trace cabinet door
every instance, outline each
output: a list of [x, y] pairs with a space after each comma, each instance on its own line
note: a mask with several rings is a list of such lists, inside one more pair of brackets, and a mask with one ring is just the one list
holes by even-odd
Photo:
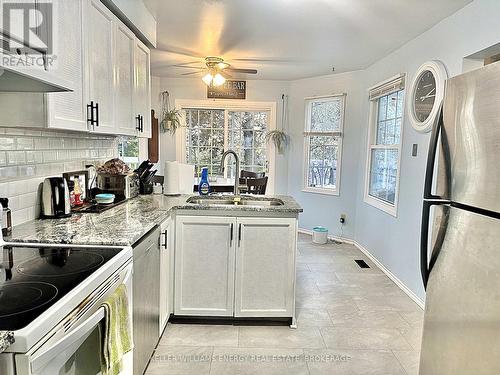
[[88, 66], [89, 98], [88, 100], [98, 104], [98, 123], [91, 130], [98, 133], [104, 133], [113, 134], [117, 131], [114, 125], [114, 103], [113, 98], [114, 94], [113, 89], [114, 78], [113, 71], [113, 25], [114, 15], [98, 0], [90, 0], [87, 22], [88, 50]]
[[143, 374], [158, 341], [159, 335], [159, 296], [158, 281], [160, 257], [159, 240], [160, 231], [157, 229], [147, 237], [134, 247], [133, 262], [134, 266], [133, 285], [133, 328], [134, 350], [134, 374]]
[[84, 0], [74, 0], [72, 1], [58, 1], [53, 3], [57, 15], [54, 19], [58, 32], [54, 34], [54, 51], [57, 58], [54, 67], [49, 66], [59, 77], [71, 82], [74, 91], [61, 93], [47, 93], [48, 111], [48, 127], [52, 128], [83, 131], [88, 131], [86, 107], [87, 98], [86, 83], [84, 72], [84, 58], [85, 44], [83, 28], [84, 10]]
[[139, 137], [151, 138], [151, 120], [150, 116], [151, 106], [150, 68], [150, 49], [137, 39], [136, 38], [135, 55], [135, 92], [134, 96], [135, 110], [135, 116], [141, 116], [142, 127], [138, 134]]
[[115, 103], [115, 109], [116, 133], [124, 135], [136, 135], [137, 133], [134, 111], [134, 57], [135, 35], [121, 22], [115, 19], [114, 53], [115, 69], [115, 87], [114, 91]]
[[168, 321], [170, 315], [173, 311], [173, 266], [174, 226], [170, 217], [161, 225], [160, 242], [160, 271], [159, 275], [160, 281], [159, 280], [160, 296], [160, 330], [159, 334], [161, 335]]
[[235, 219], [228, 217], [214, 217], [178, 216], [176, 221], [175, 254], [175, 297], [174, 315], [220, 316], [233, 316], [234, 289], [234, 237]]
[[235, 292], [235, 317], [292, 317], [294, 308], [294, 289], [296, 242], [297, 225], [295, 219], [285, 218], [238, 218], [238, 235], [236, 251]]

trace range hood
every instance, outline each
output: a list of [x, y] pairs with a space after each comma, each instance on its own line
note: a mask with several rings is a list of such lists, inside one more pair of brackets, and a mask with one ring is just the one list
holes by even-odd
[[8, 36], [0, 30], [0, 92], [36, 92], [41, 93], [58, 92], [73, 91], [72, 84], [65, 80], [61, 79], [50, 72], [46, 63], [46, 54], [42, 51], [30, 47], [21, 42], [24, 46], [22, 51], [30, 55], [39, 56], [44, 63], [44, 66], [31, 67], [21, 64], [23, 57], [22, 53], [19, 49], [17, 54], [13, 54], [4, 48], [14, 37]]
[[70, 83], [60, 79], [46, 72], [33, 75], [27, 70], [13, 69], [5, 68], [0, 63], [0, 92], [37, 92], [41, 93], [74, 91], [73, 90]]

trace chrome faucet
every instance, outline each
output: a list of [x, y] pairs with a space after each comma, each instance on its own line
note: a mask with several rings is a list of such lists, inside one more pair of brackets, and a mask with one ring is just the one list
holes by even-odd
[[234, 195], [239, 195], [239, 183], [240, 167], [240, 163], [238, 155], [235, 151], [231, 150], [228, 150], [223, 153], [221, 161], [220, 170], [223, 174], [224, 170], [224, 165], [225, 159], [227, 155], [231, 154], [234, 156], [236, 163], [235, 179], [234, 184]]

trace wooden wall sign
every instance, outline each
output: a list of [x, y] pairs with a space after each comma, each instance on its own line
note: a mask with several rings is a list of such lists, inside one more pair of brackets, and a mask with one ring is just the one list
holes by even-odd
[[207, 86], [207, 98], [214, 99], [246, 99], [246, 81], [242, 80], [227, 80], [223, 85], [215, 87], [213, 86]]

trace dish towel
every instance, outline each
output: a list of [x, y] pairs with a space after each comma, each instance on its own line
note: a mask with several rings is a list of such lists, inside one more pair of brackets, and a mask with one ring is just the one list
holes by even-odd
[[5, 350], [12, 344], [15, 342], [14, 337], [14, 333], [10, 331], [0, 331], [0, 353], [1, 353]]
[[128, 310], [128, 302], [125, 285], [121, 284], [117, 289], [102, 305], [105, 310], [105, 318], [100, 327], [102, 344], [101, 347], [101, 371], [103, 375], [118, 375], [122, 369], [122, 359], [125, 354], [133, 349], [133, 345], [130, 321]]

